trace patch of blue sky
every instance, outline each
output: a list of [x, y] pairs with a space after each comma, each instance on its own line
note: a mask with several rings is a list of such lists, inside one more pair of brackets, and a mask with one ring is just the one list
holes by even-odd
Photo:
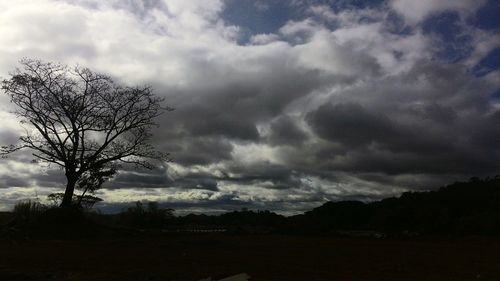
[[252, 35], [259, 34], [264, 34], [277, 33], [280, 28], [288, 21], [298, 17], [294, 9], [289, 5], [289, 1], [277, 0], [260, 1], [250, 0], [228, 0], [225, 9], [222, 14], [222, 18], [229, 23], [240, 27], [241, 33], [238, 43], [243, 44], [247, 43]]
[[404, 36], [413, 34], [414, 30], [410, 25], [405, 24], [405, 20], [402, 16], [395, 12], [389, 12], [384, 22], [384, 27], [386, 31], [396, 35]]
[[496, 47], [498, 48], [493, 49], [472, 68], [472, 72], [475, 76], [480, 77], [485, 75], [493, 71], [500, 69], [500, 47]]
[[[238, 44], [247, 44], [252, 35], [259, 34], [269, 34], [278, 33], [280, 28], [285, 25], [288, 21], [298, 21], [310, 16], [309, 9], [314, 6], [324, 5], [330, 7], [333, 11], [338, 12], [342, 10], [349, 9], [373, 8], [381, 5], [385, 0], [339, 0], [335, 1], [327, 0], [299, 0], [295, 1], [285, 0], [227, 0], [225, 8], [221, 16], [227, 23], [239, 26], [241, 31]], [[321, 24], [332, 30], [337, 27], [335, 22], [322, 21], [318, 19]], [[368, 22], [374, 20], [368, 17], [361, 20]]]
[[433, 36], [436, 41], [436, 57], [450, 63], [454, 63], [468, 57], [473, 50], [473, 39], [470, 35], [466, 33], [462, 26], [458, 13], [450, 11], [445, 11], [447, 12], [440, 13], [430, 17], [422, 23], [422, 27], [424, 34]]
[[492, 93], [491, 97], [496, 100], [500, 100], [500, 89], [497, 89], [496, 91]]
[[500, 29], [500, 1], [496, 0], [489, 0], [484, 6], [477, 10], [475, 16], [471, 18], [468, 22], [478, 28], [485, 30], [491, 30]]

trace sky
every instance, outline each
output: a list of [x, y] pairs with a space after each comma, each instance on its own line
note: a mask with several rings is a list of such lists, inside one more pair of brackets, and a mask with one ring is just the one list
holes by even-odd
[[[153, 143], [159, 150], [169, 152], [173, 160], [152, 170], [125, 167], [95, 195], [105, 199], [97, 207], [106, 212], [116, 212], [139, 200], [156, 201], [180, 214], [195, 212], [215, 213], [244, 208], [273, 211], [287, 215], [300, 213], [329, 201], [348, 200], [373, 201], [411, 191], [431, 190], [454, 181], [500, 174], [500, 2], [493, 0], [391, 0], [385, 1], [337, 0], [254, 0], [59, 0], [17, 1], [0, 0], [0, 77], [7, 78], [24, 57], [73, 65], [77, 64], [108, 75], [123, 85], [151, 85], [157, 95], [165, 97], [168, 105], [176, 109], [157, 119], [160, 126], [154, 129]], [[44, 201], [48, 193], [62, 191], [65, 185], [62, 171], [52, 166], [33, 164], [29, 150], [0, 160], [0, 210], [7, 210], [20, 200], [37, 199]], [[23, 130], [14, 115], [7, 94], [0, 96], [0, 145], [16, 143]]]

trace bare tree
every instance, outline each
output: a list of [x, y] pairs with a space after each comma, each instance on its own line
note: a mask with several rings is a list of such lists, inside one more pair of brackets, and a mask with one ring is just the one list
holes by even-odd
[[170, 108], [162, 106], [164, 99], [154, 95], [150, 86], [123, 87], [115, 84], [109, 76], [97, 73], [83, 67], [70, 68], [64, 65], [36, 60], [26, 59], [21, 61], [22, 68], [10, 73], [10, 78], [1, 82], [2, 88], [16, 106], [15, 112], [25, 126], [26, 134], [20, 137], [20, 144], [1, 147], [3, 155], [25, 148], [32, 149], [35, 159], [57, 165], [64, 170], [67, 182], [61, 207], [72, 206], [75, 187], [83, 189], [82, 198], [87, 191], [92, 191], [101, 186], [105, 179], [113, 175], [120, 162], [136, 164], [148, 168], [153, 168], [152, 159], [167, 160], [167, 154], [156, 151], [149, 142], [152, 128], [156, 125], [154, 119]]

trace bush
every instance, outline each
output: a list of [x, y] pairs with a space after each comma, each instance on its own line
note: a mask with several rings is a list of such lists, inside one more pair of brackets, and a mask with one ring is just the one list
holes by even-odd
[[28, 221], [36, 219], [40, 217], [48, 208], [48, 207], [36, 201], [26, 200], [28, 201], [22, 201], [18, 203], [14, 206], [13, 213], [15, 219], [17, 220]]
[[142, 203], [138, 201], [134, 207], [130, 207], [120, 214], [120, 218], [124, 224], [135, 227], [150, 228], [159, 228], [163, 227], [167, 224], [169, 220], [173, 218], [173, 209], [160, 209], [157, 202], [148, 202], [146, 209]]

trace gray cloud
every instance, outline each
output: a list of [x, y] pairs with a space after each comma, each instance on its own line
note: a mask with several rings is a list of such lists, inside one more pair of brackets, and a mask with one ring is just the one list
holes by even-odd
[[295, 120], [286, 115], [282, 115], [274, 120], [270, 124], [270, 133], [268, 137], [269, 143], [273, 145], [299, 145], [303, 143], [308, 138], [306, 133], [298, 125]]
[[[4, 76], [15, 67], [15, 59], [25, 56], [72, 63], [77, 62], [113, 76], [117, 81], [129, 84], [149, 83], [176, 110], [161, 117], [154, 132], [154, 146], [171, 153], [172, 162], [150, 171], [125, 167], [106, 187], [103, 193], [109, 203], [105, 208], [115, 209], [142, 198], [158, 200], [177, 208], [193, 210], [219, 210], [246, 207], [294, 212], [309, 208], [327, 200], [355, 199], [372, 200], [394, 195], [406, 190], [434, 188], [447, 182], [472, 176], [497, 174], [500, 161], [500, 114], [498, 102], [489, 96], [500, 87], [498, 72], [477, 78], [467, 69], [498, 44], [494, 33], [467, 31], [476, 43], [468, 59], [453, 64], [441, 61], [434, 55], [439, 43], [421, 30], [418, 25], [421, 20], [444, 9], [451, 9], [463, 14], [476, 9], [477, 5], [459, 1], [455, 4], [412, 4], [407, 1], [393, 1], [388, 4], [369, 5], [363, 9], [331, 9], [322, 1], [293, 1], [303, 16], [289, 21], [273, 34], [255, 34], [246, 46], [237, 43], [243, 29], [221, 19], [224, 1], [58, 1], [44, 0], [39, 2], [0, 4], [0, 13], [6, 24], [0, 28], [8, 48], [0, 46], [0, 74]], [[39, 172], [28, 165], [27, 154], [0, 164], [0, 186], [4, 191], [23, 186], [60, 187], [64, 181], [61, 171]], [[19, 126], [6, 112], [9, 106], [4, 105], [0, 114], [6, 120], [0, 129], [1, 144], [16, 142]], [[415, 10], [405, 9], [410, 4], [415, 6]]]
[[251, 185], [258, 185], [264, 183], [265, 188], [278, 189], [283, 189], [300, 188], [301, 185], [300, 180], [301, 175], [287, 166], [263, 162], [265, 163], [246, 164], [248, 165], [241, 164], [231, 165], [227, 167], [227, 171], [233, 175], [226, 175], [223, 179], [230, 182]]
[[348, 150], [374, 145], [393, 152], [432, 153], [447, 152], [445, 151], [453, 146], [439, 136], [426, 135], [429, 133], [416, 126], [404, 126], [388, 118], [387, 116], [380, 113], [372, 113], [358, 104], [348, 103], [350, 104], [325, 104], [321, 106], [315, 111], [309, 113], [306, 118], [313, 129], [319, 136], [333, 142], [339, 142]]
[[232, 143], [225, 138], [208, 136], [202, 137], [196, 137], [180, 135], [174, 135], [165, 143], [157, 145], [167, 151], [173, 152], [171, 157], [173, 162], [185, 165], [204, 165], [231, 159]]
[[354, 147], [364, 145], [368, 145], [374, 142], [385, 142], [391, 140], [396, 133], [395, 125], [385, 116], [371, 113], [358, 104], [351, 103], [334, 105], [328, 103], [321, 106], [315, 111], [308, 113], [306, 119], [317, 135], [327, 140], [340, 142], [345, 145]]
[[11, 144], [16, 144], [18, 141], [20, 136], [18, 132], [11, 130], [0, 130], [0, 144], [4, 145]]
[[9, 176], [3, 176], [0, 182], [0, 188], [15, 187], [27, 187], [31, 186], [31, 184], [28, 180], [21, 178]]

